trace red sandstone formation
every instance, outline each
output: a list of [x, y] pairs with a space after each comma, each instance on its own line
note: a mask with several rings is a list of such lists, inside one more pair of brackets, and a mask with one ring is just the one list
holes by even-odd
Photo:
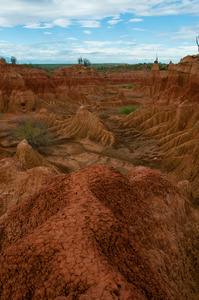
[[[152, 103], [162, 103], [167, 105], [170, 104], [177, 104], [182, 103], [197, 102], [199, 95], [199, 54], [194, 56], [188, 56], [182, 59], [177, 66], [170, 62], [168, 72], [167, 78], [164, 78], [160, 81], [159, 79], [157, 82], [158, 87], [156, 88], [156, 92], [154, 92], [155, 96]], [[156, 85], [155, 81], [153, 85]]]
[[198, 168], [199, 162], [198, 157], [198, 147], [199, 113], [198, 107], [193, 105], [191, 106], [183, 105], [174, 110], [172, 107], [154, 107], [146, 106], [139, 109], [134, 112], [121, 121], [120, 123], [122, 127], [129, 127], [137, 130], [146, 136], [157, 140], [157, 144], [163, 160], [163, 163], [169, 176], [176, 182], [184, 180], [189, 180], [192, 187], [194, 201], [198, 202], [199, 189], [198, 182]]
[[77, 111], [75, 116], [68, 117], [58, 118], [53, 114], [47, 114], [47, 110], [41, 110], [39, 114], [34, 117], [37, 118], [45, 122], [45, 123], [49, 128], [50, 130], [58, 135], [58, 141], [64, 140], [71, 139], [82, 141], [80, 140], [88, 140], [96, 142], [101, 144], [105, 146], [117, 146], [118, 142], [115, 136], [99, 118], [96, 114], [88, 111], [85, 106], [81, 106]]
[[146, 169], [137, 169], [127, 175], [129, 180], [112, 168], [102, 165], [95, 165], [69, 175], [60, 175], [53, 178], [50, 184], [22, 203], [10, 210], [0, 219], [1, 245], [0, 293], [2, 300], [11, 299], [105, 299], [170, 299], [198, 299], [198, 256], [194, 251], [198, 246], [196, 242], [196, 221], [192, 210], [188, 201], [184, 198], [179, 189], [166, 180], [160, 173]]
[[15, 65], [6, 64], [2, 59], [0, 66], [0, 110], [3, 112], [20, 112], [22, 113], [34, 111], [43, 107], [49, 108], [52, 106], [67, 109], [70, 107], [77, 107], [81, 104], [92, 104], [92, 102], [84, 96], [75, 92], [74, 88], [82, 84], [93, 85], [100, 84], [100, 82], [104, 82], [104, 79], [97, 74], [93, 68], [89, 69], [81, 65], [75, 65], [71, 67], [62, 68], [48, 75], [46, 71], [33, 69], [27, 66]]
[[176, 67], [170, 62], [168, 76], [165, 78], [156, 78], [153, 70], [149, 80], [153, 79], [153, 94], [155, 94], [150, 102], [128, 116], [120, 122], [121, 126], [132, 128], [137, 130], [146, 136], [155, 138], [162, 154], [163, 163], [169, 176], [176, 182], [184, 180], [189, 180], [192, 188], [194, 202], [198, 203], [199, 188], [198, 183], [198, 130], [199, 110], [198, 106], [199, 92], [199, 86], [198, 82], [199, 76], [199, 55], [184, 57]]

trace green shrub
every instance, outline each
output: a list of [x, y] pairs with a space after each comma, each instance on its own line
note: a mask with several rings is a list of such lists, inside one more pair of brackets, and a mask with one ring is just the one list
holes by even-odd
[[134, 84], [121, 84], [118, 86], [122, 88], [126, 88], [130, 89], [134, 88]]
[[42, 146], [48, 146], [52, 145], [53, 137], [52, 135], [44, 124], [43, 122], [39, 121], [29, 118], [25, 119], [19, 120], [17, 122], [17, 126], [13, 133], [15, 137], [19, 140], [21, 140], [26, 139], [28, 143], [33, 147], [31, 148], [37, 149]]
[[127, 114], [127, 115], [133, 112], [141, 106], [133, 106], [131, 107], [122, 107], [119, 111], [120, 114]]
[[132, 84], [127, 84], [127, 88], [129, 89], [134, 88], [134, 85]]

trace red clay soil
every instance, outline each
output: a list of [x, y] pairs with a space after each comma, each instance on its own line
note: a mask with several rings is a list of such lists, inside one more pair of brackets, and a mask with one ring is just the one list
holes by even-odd
[[23, 163], [13, 158], [7, 158], [0, 160], [0, 216], [1, 216], [11, 209], [16, 205], [22, 202], [28, 198], [43, 187], [47, 185], [49, 178], [57, 174], [57, 172], [50, 167], [50, 163], [48, 167], [43, 165], [33, 167], [29, 170], [27, 170], [27, 166], [24, 161]]
[[174, 186], [159, 173], [146, 169], [136, 169], [128, 174], [129, 180], [113, 168], [103, 165], [94, 165], [69, 175], [58, 175], [51, 179], [50, 184], [0, 218], [0, 266], [0, 295], [2, 300], [9, 299], [17, 300], [22, 299], [85, 299], [124, 299], [198, 299], [198, 257], [193, 248], [197, 249], [195, 227], [196, 223], [195, 218], [189, 203], [184, 197], [178, 188]]
[[[89, 100], [83, 95], [78, 94], [78, 99], [76, 99], [77, 93], [70, 90], [81, 85], [98, 85], [103, 84], [106, 80], [97, 74], [93, 68], [89, 69], [81, 65], [75, 65], [71, 67], [62, 68], [49, 74], [46, 71], [42, 70], [33, 69], [27, 66], [15, 65], [7, 64], [1, 61], [0, 66], [0, 111], [4, 113], [8, 112], [15, 113], [24, 113], [34, 111], [47, 106], [48, 108], [53, 103], [64, 108], [68, 108], [67, 100], [69, 100], [70, 107], [79, 106], [79, 102], [85, 104], [85, 101], [88, 105]], [[71, 94], [67, 97], [67, 93]]]

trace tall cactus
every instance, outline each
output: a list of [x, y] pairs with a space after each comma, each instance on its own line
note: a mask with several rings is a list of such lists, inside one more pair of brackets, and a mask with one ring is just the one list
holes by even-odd
[[198, 53], [199, 51], [199, 36], [197, 36], [196, 39], [196, 43], [198, 46]]

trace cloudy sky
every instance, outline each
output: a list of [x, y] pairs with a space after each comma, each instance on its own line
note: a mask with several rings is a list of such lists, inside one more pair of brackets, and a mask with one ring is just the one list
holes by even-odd
[[15, 56], [20, 63], [76, 63], [79, 57], [87, 58], [93, 63], [127, 63], [154, 62], [157, 54], [159, 62], [166, 63], [173, 62], [178, 63], [182, 57], [199, 53], [196, 43], [196, 36], [199, 36], [199, 0], [182, 0], [178, 1], [166, 0], [47, 0], [0, 0], [0, 57], [8, 57]]

